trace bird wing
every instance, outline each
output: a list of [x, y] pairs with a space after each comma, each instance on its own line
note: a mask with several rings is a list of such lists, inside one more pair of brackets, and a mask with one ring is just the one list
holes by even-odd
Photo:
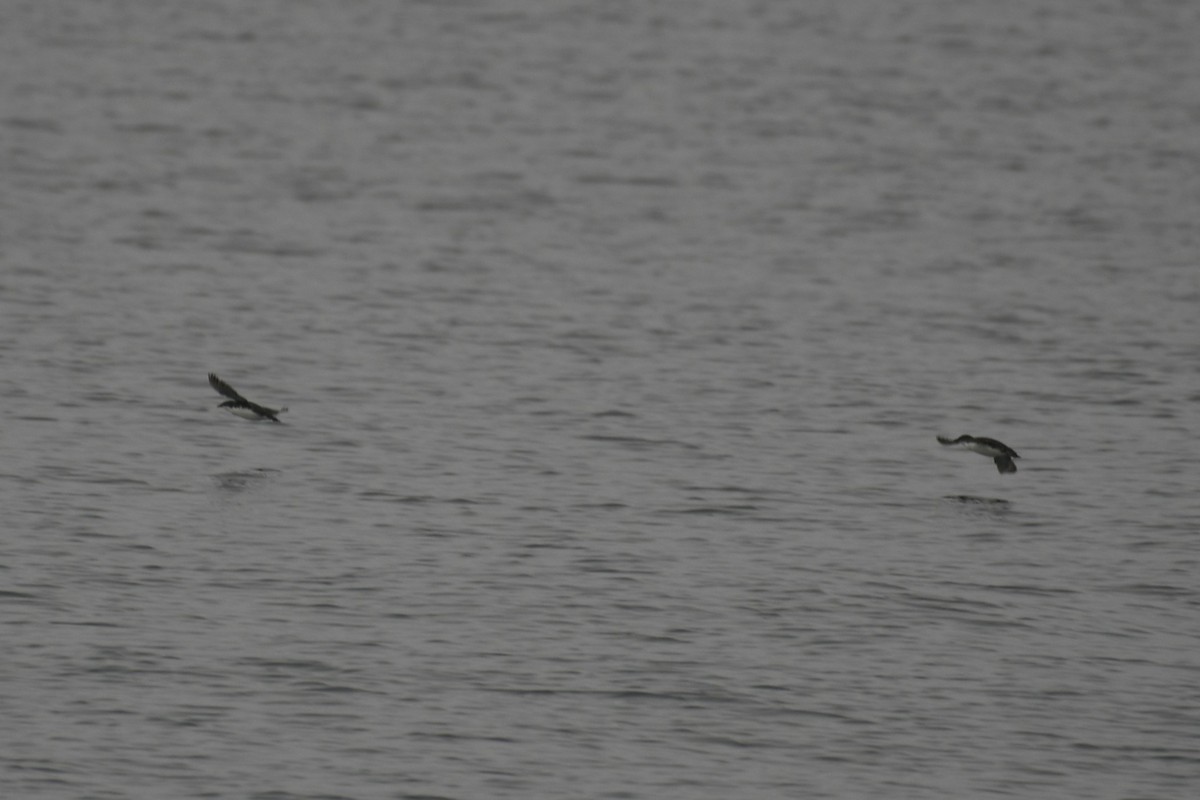
[[1006, 456], [1019, 458], [1020, 456], [1012, 448], [997, 440], [986, 437], [977, 437], [975, 441], [989, 446], [994, 447], [1004, 453]]
[[214, 373], [209, 373], [208, 378], [210, 385], [220, 394], [234, 400], [251, 405], [248, 400], [242, 396], [231, 386], [222, 380]]

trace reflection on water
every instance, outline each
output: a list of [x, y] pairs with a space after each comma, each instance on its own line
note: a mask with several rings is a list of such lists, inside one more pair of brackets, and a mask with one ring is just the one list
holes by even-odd
[[213, 481], [219, 489], [230, 491], [242, 491], [260, 484], [279, 473], [279, 470], [267, 468], [256, 468], [247, 470], [222, 473], [213, 476]]

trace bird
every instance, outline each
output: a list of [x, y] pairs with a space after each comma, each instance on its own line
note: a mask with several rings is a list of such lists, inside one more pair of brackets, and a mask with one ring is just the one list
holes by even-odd
[[1018, 472], [1013, 460], [1020, 457], [1016, 451], [999, 441], [985, 437], [976, 437], [969, 435], [962, 435], [954, 439], [937, 435], [937, 441], [944, 446], [955, 446], [972, 451], [993, 459], [1000, 474], [1006, 474]]
[[214, 373], [209, 372], [208, 377], [209, 384], [220, 394], [231, 399], [219, 404], [217, 408], [223, 408], [235, 415], [244, 419], [255, 421], [269, 420], [277, 423], [281, 423], [276, 415], [288, 411], [286, 407], [273, 409], [259, 405], [248, 400], [241, 395], [230, 385], [221, 379]]

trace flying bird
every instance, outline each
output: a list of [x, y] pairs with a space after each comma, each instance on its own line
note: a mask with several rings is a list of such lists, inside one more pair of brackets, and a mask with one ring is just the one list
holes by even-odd
[[217, 408], [223, 408], [235, 415], [244, 419], [255, 421], [269, 420], [277, 423], [281, 422], [276, 415], [287, 411], [287, 408], [273, 409], [259, 405], [248, 400], [237, 392], [233, 387], [221, 379], [215, 373], [208, 373], [208, 382], [218, 393], [231, 399], [219, 404]]
[[937, 441], [944, 446], [953, 446], [972, 451], [993, 459], [999, 472], [1005, 474], [1018, 472], [1013, 460], [1020, 457], [1015, 450], [994, 439], [967, 435], [962, 435], [954, 439], [937, 435]]

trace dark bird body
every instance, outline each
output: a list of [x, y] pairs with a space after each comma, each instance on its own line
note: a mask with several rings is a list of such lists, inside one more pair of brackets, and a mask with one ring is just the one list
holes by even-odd
[[945, 446], [955, 446], [972, 451], [993, 459], [999, 472], [1003, 474], [1015, 473], [1017, 468], [1012, 459], [1020, 458], [1016, 451], [997, 440], [985, 437], [975, 437], [968, 435], [962, 435], [954, 439], [937, 435], [938, 442]]
[[269, 420], [278, 423], [282, 422], [277, 418], [278, 414], [286, 412], [288, 408], [273, 409], [253, 403], [241, 395], [230, 385], [213, 373], [209, 373], [208, 378], [210, 385], [220, 394], [231, 399], [219, 404], [218, 408], [224, 408], [231, 413], [244, 419], [255, 421]]

